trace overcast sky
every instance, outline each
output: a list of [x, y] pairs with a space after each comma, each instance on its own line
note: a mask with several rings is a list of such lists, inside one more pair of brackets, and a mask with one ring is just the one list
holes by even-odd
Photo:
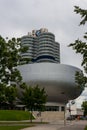
[[47, 28], [50, 32], [54, 33], [56, 41], [60, 43], [61, 59], [61, 63], [66, 64], [73, 65], [77, 67], [81, 68], [80, 63], [81, 65], [81, 57], [80, 55], [76, 55], [74, 51], [71, 48], [67, 47], [70, 43], [74, 42], [74, 40], [79, 38], [82, 39], [83, 33], [87, 31], [86, 29], [86, 25], [84, 26], [78, 26], [80, 21], [81, 20], [79, 15], [75, 14], [74, 9], [74, 5], [79, 6], [84, 9], [87, 9], [87, 0], [0, 0], [0, 34], [4, 37], [10, 37], [8, 38], [15, 37], [20, 37], [27, 34], [27, 32], [31, 32], [34, 29]]

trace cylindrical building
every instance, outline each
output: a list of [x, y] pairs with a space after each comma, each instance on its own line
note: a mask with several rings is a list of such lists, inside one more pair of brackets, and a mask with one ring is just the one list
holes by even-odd
[[25, 46], [29, 47], [28, 51], [25, 53], [21, 53], [21, 55], [24, 59], [25, 58], [33, 59], [34, 55], [33, 57], [33, 44], [34, 40], [33, 42], [34, 38], [32, 36], [26, 35], [27, 36], [23, 36], [21, 39], [21, 46]]
[[22, 46], [27, 46], [29, 47], [29, 51], [28, 49], [27, 53], [20, 54], [24, 57], [29, 56], [27, 57], [31, 58], [30, 64], [32, 60], [32, 63], [49, 62], [56, 63], [60, 63], [60, 47], [58, 42], [55, 42], [55, 38], [54, 34], [53, 34], [47, 31], [49, 30], [45, 29], [41, 29], [39, 30], [33, 30], [31, 35], [31, 33], [27, 34], [29, 35], [24, 36], [21, 38], [21, 42]]
[[35, 61], [40, 62], [55, 62], [55, 55], [54, 51], [55, 39], [53, 34], [51, 33], [45, 32], [47, 33], [43, 32], [45, 33], [41, 33], [38, 37], [39, 41], [38, 43], [39, 43], [38, 47], [38, 51], [37, 60]]
[[55, 41], [55, 35], [47, 31], [49, 30], [46, 29], [42, 29], [38, 30], [34, 30], [31, 32], [33, 33], [26, 36], [23, 36], [21, 39], [21, 44], [22, 46], [26, 46], [26, 44], [29, 48], [28, 52], [21, 55], [24, 56], [26, 56], [30, 58], [31, 58], [31, 60], [30, 64], [18, 66], [18, 68], [20, 71], [23, 77], [23, 81], [27, 83], [28, 85], [32, 85], [33, 86], [38, 84], [40, 88], [41, 87], [44, 87], [47, 93], [48, 97], [48, 102], [54, 103], [60, 103], [64, 104], [64, 103], [68, 102], [68, 100], [74, 99], [78, 97], [81, 94], [82, 90], [81, 88], [77, 88], [75, 81], [75, 75], [76, 71], [78, 71], [80, 72], [81, 70], [73, 66], [66, 65], [60, 64], [60, 45], [59, 43]]

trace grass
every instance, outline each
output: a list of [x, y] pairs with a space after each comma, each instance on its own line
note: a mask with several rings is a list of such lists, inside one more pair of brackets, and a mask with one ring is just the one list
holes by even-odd
[[[13, 110], [0, 110], [0, 121], [17, 121], [26, 120], [30, 120], [30, 118], [31, 114], [27, 111]], [[33, 117], [32, 117], [33, 119], [35, 118]]]
[[0, 130], [18, 130], [29, 127], [30, 126], [0, 126]]
[[[44, 123], [43, 124], [47, 122], [31, 122], [33, 123], [29, 122], [31, 114], [27, 111], [23, 111], [13, 110], [0, 110], [0, 130], [20, 130], [24, 128], [35, 126], [37, 123], [42, 123], [40, 124]], [[28, 120], [29, 121], [24, 121], [24, 120]], [[34, 117], [33, 118], [34, 120]]]
[[87, 130], [87, 126], [86, 126], [84, 130]]

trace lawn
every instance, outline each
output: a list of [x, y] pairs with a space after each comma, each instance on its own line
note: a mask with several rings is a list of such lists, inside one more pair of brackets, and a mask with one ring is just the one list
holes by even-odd
[[0, 130], [19, 130], [25, 128], [30, 126], [0, 126]]
[[[31, 114], [27, 111], [13, 110], [0, 110], [0, 121], [15, 121], [28, 120], [30, 119]], [[34, 119], [34, 118], [33, 117], [33, 119]]]
[[86, 126], [84, 130], [87, 130], [87, 126]]

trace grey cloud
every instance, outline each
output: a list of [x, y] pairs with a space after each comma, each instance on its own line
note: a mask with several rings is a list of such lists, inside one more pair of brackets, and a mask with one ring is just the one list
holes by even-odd
[[[31, 31], [33, 29], [38, 29], [42, 27], [44, 27], [48, 28], [49, 31], [54, 33], [55, 34], [56, 42], [57, 40], [60, 44], [61, 50], [61, 63], [73, 65], [81, 68], [80, 64], [81, 62], [81, 57], [80, 55], [76, 55], [74, 51], [71, 48], [67, 47], [68, 44], [72, 42], [79, 37], [80, 38], [82, 38], [83, 33], [86, 31], [86, 27], [84, 26], [80, 27], [78, 26], [81, 19], [80, 20], [80, 16], [75, 14], [74, 11], [74, 7], [75, 5], [79, 6], [78, 5], [82, 8], [86, 8], [87, 10], [87, 0], [0, 0], [0, 34], [5, 37], [7, 37], [8, 35], [9, 38], [14, 36], [16, 37], [20, 37], [27, 34], [27, 32]], [[85, 95], [87, 98], [86, 94], [87, 90], [86, 92], [83, 92], [82, 97]]]
[[87, 98], [87, 86], [81, 95], [83, 96], [86, 96]]
[[44, 0], [45, 1], [39, 0], [0, 0], [0, 15], [1, 19], [0, 22], [0, 26], [1, 34], [5, 36], [18, 36], [25, 35], [27, 32], [32, 30], [33, 29], [38, 29], [42, 27], [44, 27], [48, 28], [48, 30], [54, 33], [57, 41], [60, 43], [61, 49], [61, 59], [62, 63], [66, 63], [73, 64], [73, 63], [74, 61], [74, 65], [77, 64], [77, 66], [80, 66], [80, 64], [78, 64], [81, 60], [78, 59], [82, 59], [77, 57], [75, 62], [74, 56], [75, 58], [75, 54], [71, 49], [67, 47], [68, 44], [72, 42], [79, 37], [81, 37], [84, 31], [84, 28], [78, 27], [78, 25], [80, 21], [80, 16], [76, 15], [73, 11], [74, 9], [74, 5], [79, 5], [84, 8], [86, 7], [86, 0]]

